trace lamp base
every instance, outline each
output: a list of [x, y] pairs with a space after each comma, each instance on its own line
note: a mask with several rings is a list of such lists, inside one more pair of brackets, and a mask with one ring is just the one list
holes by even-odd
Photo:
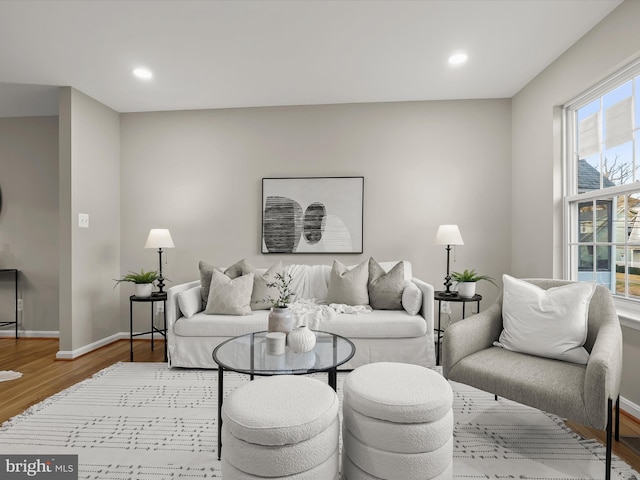
[[438, 295], [442, 297], [456, 297], [458, 296], [458, 292], [451, 292], [441, 291], [443, 292], [438, 292]]

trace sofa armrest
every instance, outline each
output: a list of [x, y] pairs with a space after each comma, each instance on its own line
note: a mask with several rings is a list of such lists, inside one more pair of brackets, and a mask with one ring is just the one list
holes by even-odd
[[182, 292], [200, 285], [200, 280], [174, 285], [167, 290], [166, 319], [168, 330], [172, 330], [174, 324], [182, 315], [178, 302], [178, 293]]
[[457, 362], [471, 354], [491, 347], [494, 341], [498, 341], [502, 328], [502, 303], [495, 303], [486, 310], [475, 315], [452, 322], [446, 329], [443, 336], [442, 355], [443, 374], [447, 379], [449, 371]]
[[422, 305], [419, 314], [424, 318], [427, 325], [427, 333], [433, 332], [434, 324], [434, 287], [431, 285], [413, 276], [412, 282], [418, 286], [422, 292]]

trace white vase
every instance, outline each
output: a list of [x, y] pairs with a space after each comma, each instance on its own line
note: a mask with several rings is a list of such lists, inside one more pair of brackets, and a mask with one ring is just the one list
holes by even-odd
[[458, 284], [458, 292], [460, 297], [467, 298], [471, 298], [475, 295], [476, 285], [477, 282], [462, 282]]
[[281, 332], [288, 334], [294, 326], [294, 317], [289, 308], [283, 308], [273, 307], [268, 316], [268, 332]]
[[135, 296], [140, 297], [150, 297], [152, 293], [153, 284], [151, 283], [147, 283], [143, 284], [135, 284]]
[[301, 325], [294, 329], [288, 334], [287, 339], [289, 347], [295, 352], [299, 353], [310, 352], [314, 347], [316, 343], [316, 334], [305, 325]]

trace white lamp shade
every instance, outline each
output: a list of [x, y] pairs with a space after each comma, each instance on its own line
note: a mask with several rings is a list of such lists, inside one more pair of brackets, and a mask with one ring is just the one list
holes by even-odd
[[151, 229], [145, 244], [145, 248], [174, 248], [174, 244], [170, 233], [168, 229]]
[[457, 225], [440, 225], [437, 232], [434, 243], [437, 245], [464, 245], [459, 229]]

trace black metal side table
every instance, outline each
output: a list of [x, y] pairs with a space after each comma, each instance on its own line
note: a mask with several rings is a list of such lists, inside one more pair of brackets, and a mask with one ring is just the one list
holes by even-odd
[[462, 318], [465, 318], [465, 307], [467, 302], [477, 302], [477, 310], [480, 311], [480, 302], [482, 299], [482, 295], [476, 294], [472, 297], [462, 297], [456, 293], [452, 295], [450, 294], [446, 294], [442, 291], [436, 291], [434, 294], [434, 298], [438, 303], [438, 324], [437, 329], [434, 330], [437, 336], [436, 341], [436, 365], [440, 365], [440, 345], [442, 336], [444, 331], [441, 327], [441, 302], [445, 301], [447, 302], [462, 303]]
[[[130, 361], [133, 362], [133, 337], [136, 336], [151, 334], [151, 349], [153, 352], [154, 346], [154, 333], [160, 333], [164, 338], [164, 361], [167, 362], [167, 341], [166, 334], [167, 330], [166, 317], [166, 309], [167, 293], [148, 296], [150, 297], [139, 297], [134, 295], [130, 296]], [[145, 302], [151, 304], [151, 329], [145, 332], [133, 333], [133, 306], [134, 302]], [[163, 320], [164, 324], [162, 329], [157, 328], [154, 323], [154, 313], [153, 308], [155, 302], [163, 302]]]
[[2, 327], [15, 324], [15, 338], [18, 339], [18, 330], [19, 308], [19, 270], [15, 269], [0, 269], [0, 273], [8, 273], [13, 274], [14, 285], [15, 295], [15, 321], [10, 321], [0, 322], [0, 327]]

